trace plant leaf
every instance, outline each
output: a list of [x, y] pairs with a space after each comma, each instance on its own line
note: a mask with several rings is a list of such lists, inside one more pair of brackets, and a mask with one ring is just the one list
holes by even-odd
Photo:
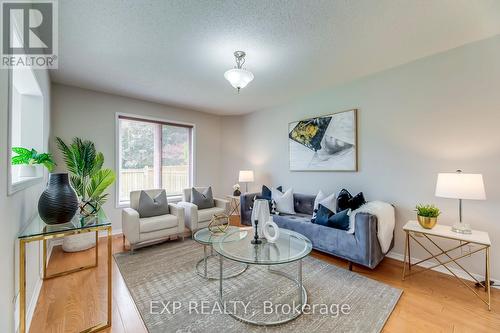
[[92, 176], [91, 181], [87, 189], [87, 196], [92, 200], [97, 200], [97, 198], [101, 196], [108, 186], [109, 187], [115, 180], [115, 174], [113, 170], [109, 169], [100, 169], [96, 174]]
[[21, 155], [17, 155], [19, 156], [13, 156], [11, 160], [11, 164], [14, 165], [28, 164], [29, 160], [29, 158]]
[[72, 145], [70, 149], [70, 147], [66, 145], [62, 139], [58, 137], [56, 137], [57, 144], [60, 151], [62, 152], [64, 161], [65, 161], [67, 168], [69, 172], [75, 175], [79, 175], [77, 157], [75, 156], [75, 152], [72, 148], [74, 147]]

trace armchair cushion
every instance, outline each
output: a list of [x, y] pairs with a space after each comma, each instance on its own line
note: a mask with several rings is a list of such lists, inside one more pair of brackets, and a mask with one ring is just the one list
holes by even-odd
[[194, 188], [191, 189], [191, 203], [195, 204], [198, 208], [200, 210], [214, 207], [214, 201], [211, 187], [209, 187], [203, 191], [200, 191]]
[[141, 218], [147, 218], [157, 216], [165, 215], [169, 213], [169, 206], [167, 201], [166, 190], [162, 190], [157, 196], [152, 197], [145, 192], [147, 191], [141, 191], [139, 198], [138, 208], [137, 210]]
[[145, 218], [141, 218], [139, 223], [140, 225], [140, 231], [141, 233], [154, 231], [177, 227], [178, 223], [178, 218], [174, 215], [167, 214], [167, 215], [156, 216], [152, 217]]

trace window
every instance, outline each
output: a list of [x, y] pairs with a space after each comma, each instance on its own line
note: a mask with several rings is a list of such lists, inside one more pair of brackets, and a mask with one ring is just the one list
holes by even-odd
[[192, 144], [193, 126], [118, 115], [119, 137], [119, 175], [118, 179], [119, 193], [119, 204], [126, 204], [129, 200], [130, 191], [154, 188], [160, 188], [165, 189], [168, 196], [180, 195], [183, 189], [191, 186], [192, 180]]
[[[45, 152], [43, 136], [44, 136], [44, 105], [43, 96], [33, 71], [29, 68], [19, 68], [17, 67], [10, 70], [9, 85], [9, 137], [10, 143], [9, 154], [9, 160], [14, 154], [10, 149], [13, 147], [21, 147], [29, 149], [34, 149], [40, 152]], [[10, 165], [10, 174], [9, 194], [28, 187], [37, 182], [42, 180], [44, 173], [43, 167], [39, 165], [32, 166], [22, 165]]]

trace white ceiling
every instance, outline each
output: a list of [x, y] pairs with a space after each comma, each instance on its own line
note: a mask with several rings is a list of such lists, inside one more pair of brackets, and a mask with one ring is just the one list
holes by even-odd
[[[186, 0], [173, 1], [119, 0], [59, 0], [59, 69], [51, 72], [53, 81], [66, 84], [219, 114], [241, 114], [282, 104], [309, 93], [471, 42], [489, 37], [500, 33], [500, 0], [330, 0], [206, 1]], [[234, 50], [243, 50], [247, 52], [246, 68], [254, 73], [256, 79], [238, 94], [223, 77], [224, 71], [234, 67]]]

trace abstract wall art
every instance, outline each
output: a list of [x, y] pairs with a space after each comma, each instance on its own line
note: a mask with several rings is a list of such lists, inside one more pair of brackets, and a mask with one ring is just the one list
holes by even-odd
[[290, 171], [357, 171], [357, 110], [353, 109], [322, 116], [303, 120], [290, 123], [288, 129]]

